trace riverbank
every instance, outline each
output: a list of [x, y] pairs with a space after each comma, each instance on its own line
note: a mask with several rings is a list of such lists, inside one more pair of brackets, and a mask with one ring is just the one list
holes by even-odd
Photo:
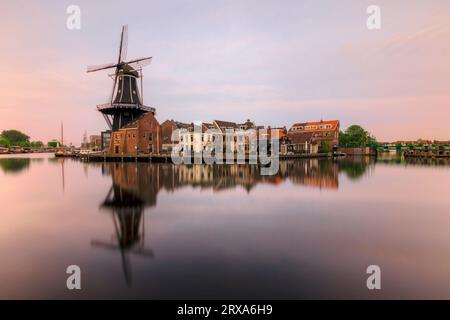
[[[88, 162], [150, 162], [167, 163], [171, 163], [172, 159], [170, 154], [160, 155], [114, 155], [99, 153], [92, 153], [90, 154], [55, 154], [55, 157], [76, 158]], [[299, 154], [283, 155], [279, 155], [280, 160], [304, 159], [327, 158], [334, 158], [339, 156], [343, 156], [342, 154], [324, 153], [319, 153], [315, 154]], [[190, 162], [194, 163], [194, 158], [192, 157]], [[237, 163], [237, 157], [233, 160]], [[226, 159], [223, 160], [225, 163]], [[245, 160], [248, 162], [248, 159]]]

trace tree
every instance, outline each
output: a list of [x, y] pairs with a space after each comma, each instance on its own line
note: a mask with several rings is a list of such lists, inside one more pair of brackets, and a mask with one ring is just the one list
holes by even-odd
[[5, 147], [9, 147], [11, 143], [10, 142], [8, 139], [0, 135], [0, 146]]
[[345, 132], [341, 131], [340, 130], [339, 137], [339, 146], [344, 147], [346, 147], [348, 144], [348, 136]]
[[362, 127], [358, 125], [350, 125], [345, 132], [341, 132], [339, 138], [339, 145], [342, 147], [363, 147], [367, 145], [374, 146], [378, 145], [376, 138], [372, 136]]
[[332, 147], [329, 142], [323, 141], [321, 141], [320, 146], [320, 152], [324, 153], [328, 153], [333, 151]]
[[19, 145], [29, 142], [29, 136], [17, 130], [6, 130], [1, 133], [1, 136], [6, 139], [9, 140], [11, 145]]
[[31, 147], [36, 148], [42, 148], [44, 145], [42, 141], [34, 141], [32, 142], [31, 143]]
[[347, 128], [346, 133], [348, 137], [348, 145], [352, 147], [358, 147], [365, 146], [368, 142], [368, 135], [366, 131], [361, 126], [357, 125], [351, 125], [351, 126]]

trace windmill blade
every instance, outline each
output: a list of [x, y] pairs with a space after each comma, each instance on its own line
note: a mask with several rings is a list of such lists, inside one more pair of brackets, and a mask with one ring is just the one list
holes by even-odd
[[92, 66], [88, 66], [87, 69], [88, 74], [90, 72], [92, 72], [107, 69], [112, 68], [117, 66], [117, 64], [115, 63], [108, 63], [108, 64]]
[[135, 59], [126, 63], [128, 65], [135, 70], [140, 69], [150, 64], [152, 60], [152, 57], [149, 57], [145, 58]]
[[128, 26], [126, 25], [125, 24], [122, 28], [121, 40], [120, 42], [119, 55], [118, 64], [125, 60], [126, 60], [127, 55], [128, 39]]

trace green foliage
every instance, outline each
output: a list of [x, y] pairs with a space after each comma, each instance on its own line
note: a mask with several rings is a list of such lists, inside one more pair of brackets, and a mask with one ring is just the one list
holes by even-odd
[[36, 148], [40, 148], [44, 147], [44, 145], [42, 141], [35, 141], [31, 142], [31, 147]]
[[11, 142], [6, 138], [0, 135], [0, 146], [3, 147], [9, 147], [11, 144]]
[[319, 147], [321, 153], [328, 153], [333, 151], [331, 150], [333, 150], [331, 145], [330, 142], [322, 141], [321, 142], [321, 143]]
[[54, 140], [47, 142], [48, 147], [54, 147], [54, 148], [58, 146], [59, 142], [58, 144], [58, 141]]
[[357, 180], [361, 178], [364, 174], [368, 168], [368, 164], [364, 162], [356, 161], [347, 159], [343, 159], [338, 162], [339, 166], [338, 165], [339, 171], [340, 172], [345, 172], [346, 176], [350, 179], [353, 180]]
[[17, 130], [4, 130], [1, 134], [2, 137], [5, 138], [10, 141], [10, 144], [16, 146], [21, 146], [26, 143], [29, 143], [29, 136]]
[[339, 145], [342, 147], [360, 147], [369, 146], [376, 147], [380, 145], [376, 140], [376, 138], [372, 136], [362, 127], [358, 125], [352, 125], [344, 132], [340, 131], [339, 140]]
[[28, 158], [3, 158], [5, 159], [0, 159], [0, 168], [6, 173], [16, 174], [26, 169], [30, 166], [30, 161], [32, 161]]

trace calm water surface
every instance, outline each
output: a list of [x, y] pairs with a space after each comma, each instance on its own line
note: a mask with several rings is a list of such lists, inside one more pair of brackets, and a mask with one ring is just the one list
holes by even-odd
[[[48, 155], [14, 156], [0, 156], [0, 298], [274, 298], [450, 298], [450, 163], [445, 161], [407, 161], [396, 159], [358, 159], [287, 161], [281, 162], [279, 175], [272, 177], [260, 177], [258, 168], [251, 166], [175, 166], [167, 164], [101, 163], [84, 163], [72, 160], [55, 159]], [[366, 267], [373, 264], [380, 265], [382, 272], [382, 291], [373, 292], [366, 289]], [[66, 290], [66, 267], [73, 264], [80, 265], [82, 272], [82, 291]]]

